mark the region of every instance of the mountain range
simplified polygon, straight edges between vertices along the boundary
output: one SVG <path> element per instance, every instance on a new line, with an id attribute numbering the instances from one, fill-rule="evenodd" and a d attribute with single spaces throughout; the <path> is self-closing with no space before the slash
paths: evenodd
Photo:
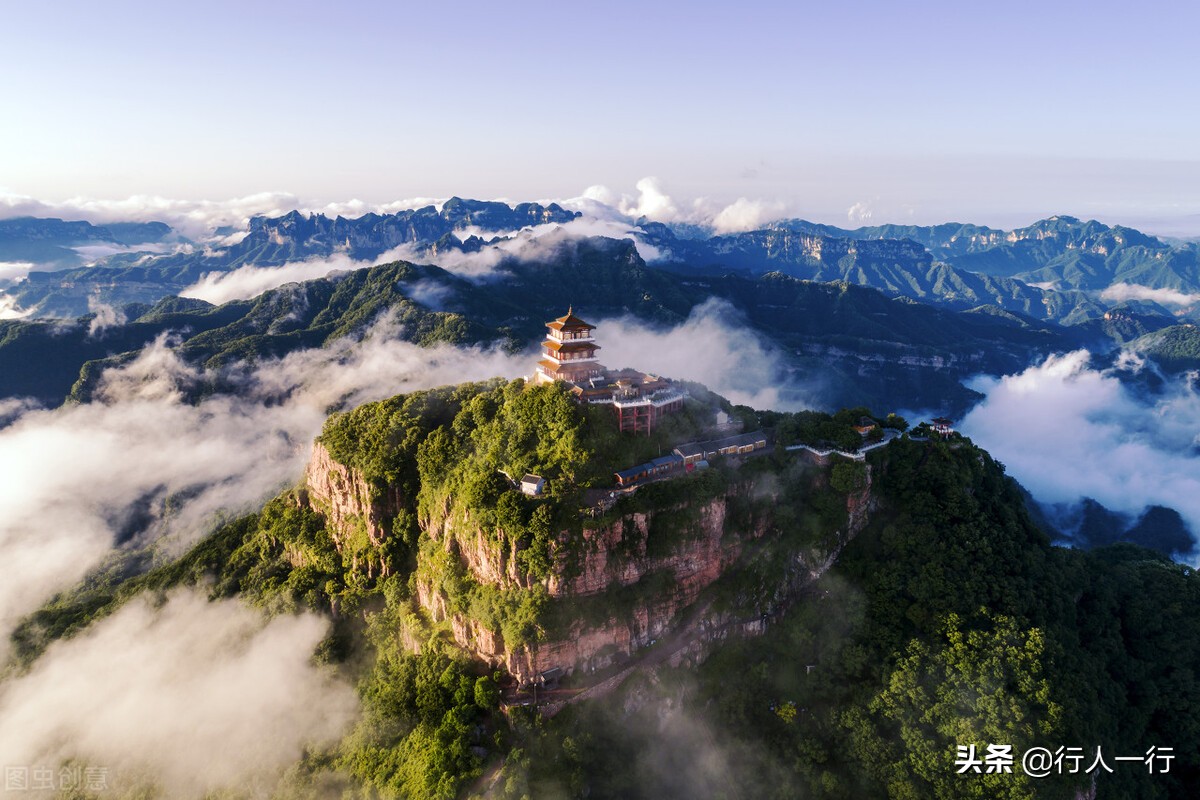
<path id="1" fill-rule="evenodd" d="M 532 225 L 563 224 L 580 216 L 555 204 L 524 203 L 511 207 L 502 203 L 451 198 L 439 208 L 428 206 L 387 215 L 369 214 L 353 219 L 291 213 L 276 218 L 252 217 L 244 236 L 233 243 L 216 247 L 186 243 L 172 253 L 160 254 L 139 250 L 115 254 L 91 266 L 55 271 L 32 270 L 27 279 L 9 288 L 8 293 L 21 307 L 36 309 L 37 316 L 70 318 L 88 312 L 95 301 L 118 306 L 131 302 L 153 302 L 183 290 L 206 274 L 224 272 L 250 265 L 265 267 L 341 254 L 366 263 L 399 246 L 427 247 L 457 232 L 482 230 L 508 233 Z M 60 220 L 11 220 L 10 252 L 45 253 L 51 266 L 58 266 L 86 236 L 113 238 L 105 229 L 78 222 L 43 227 L 36 224 Z M 14 258 L 9 259 L 36 261 L 33 257 Z"/>
<path id="2" fill-rule="evenodd" d="M 252 219 L 244 236 L 221 248 L 185 246 L 173 253 L 118 252 L 93 267 L 34 272 L 8 289 L 10 297 L 60 319 L 0 319 L 0 396 L 29 396 L 52 406 L 68 398 L 84 399 L 102 367 L 124 361 L 157 336 L 170 332 L 196 363 L 218 366 L 244 358 L 274 357 L 362 331 L 389 308 L 403 320 L 406 337 L 419 342 L 479 343 L 500 340 L 518 351 L 540 337 L 542 321 L 583 300 L 596 317 L 628 316 L 651 324 L 678 325 L 705 301 L 718 300 L 776 348 L 780 381 L 820 385 L 828 405 L 860 402 L 961 411 L 976 398 L 960 381 L 973 374 L 1018 370 L 1048 353 L 1083 346 L 1102 352 L 1125 346 L 1176 372 L 1196 363 L 1195 329 L 1183 310 L 1140 299 L 1107 304 L 1094 290 L 1057 291 L 1025 283 L 1019 276 L 1067 273 L 1083 264 L 1110 263 L 1113 276 L 1131 277 L 1135 262 L 1144 281 L 1181 293 L 1191 288 L 1195 245 L 1172 246 L 1135 231 L 1060 216 L 1011 232 L 969 225 L 885 226 L 847 230 L 796 220 L 745 233 L 697 237 L 696 230 L 640 220 L 627 239 L 581 236 L 557 228 L 581 215 L 555 204 L 507 204 L 453 198 L 442 205 L 354 219 L 298 214 Z M 367 263 L 401 247 L 408 259 L 269 290 L 260 296 L 218 305 L 173 296 L 208 273 L 346 254 L 353 263 Z M 0 228 L 9 243 L 20 240 L 58 258 L 71 242 L 162 242 L 173 234 L 161 223 L 108 226 L 25 219 L 8 221 Z M 422 263 L 475 256 L 493 249 L 496 272 L 482 277 Z M 1153 261 L 1164 268 L 1151 277 L 1147 271 Z M 972 272 L 950 261 L 989 269 Z M 529 240 L 531 226 L 544 233 Z"/>
<path id="3" fill-rule="evenodd" d="M 824 402 L 834 405 L 864 398 L 905 406 L 962 409 L 976 397 L 959 382 L 975 372 L 998 373 L 1022 368 L 1034 357 L 1076 345 L 1069 331 L 992 310 L 960 312 L 929 306 L 850 284 L 812 282 L 779 273 L 690 277 L 646 265 L 631 241 L 594 237 L 566 240 L 538 260 L 513 263 L 503 281 L 479 284 L 435 266 L 396 262 L 273 289 L 257 297 L 214 306 L 201 300 L 166 298 L 155 304 L 128 304 L 119 315 L 128 321 L 97 327 L 95 313 L 70 322 L 39 320 L 0 320 L 0 370 L 6 375 L 2 396 L 31 396 L 47 404 L 87 399 L 90 386 L 103 367 L 123 362 L 157 337 L 170 331 L 177 339 L 179 352 L 197 364 L 216 369 L 238 360 L 268 358 L 361 332 L 387 311 L 395 316 L 405 337 L 420 344 L 505 342 L 512 351 L 529 348 L 542 337 L 544 321 L 583 301 L 593 318 L 625 317 L 653 325 L 679 325 L 704 304 L 715 302 L 766 342 L 781 384 L 821 384 Z"/>
<path id="4" fill-rule="evenodd" d="M 667 225 L 642 218 L 629 227 L 629 235 L 657 252 L 652 265 L 691 276 L 736 272 L 756 276 L 775 271 L 806 280 L 848 282 L 962 311 L 987 305 L 1029 318 L 1069 325 L 1093 323 L 1111 309 L 1159 319 L 1149 330 L 1200 315 L 1200 244 L 1171 244 L 1129 228 L 1059 215 L 1013 231 L 956 223 L 928 226 L 885 225 L 850 229 L 789 219 L 760 230 L 708 237 L 693 226 Z M 96 303 L 153 302 L 193 285 L 205 275 L 251 266 L 265 267 L 336 256 L 368 264 L 401 247 L 401 257 L 435 263 L 521 241 L 521 231 L 571 223 L 582 215 L 555 204 L 522 203 L 517 205 L 452 198 L 442 205 L 351 219 L 293 212 L 278 218 L 253 217 L 239 240 L 216 245 L 180 244 L 175 252 L 162 254 L 129 247 L 100 259 L 95 266 L 52 272 L 37 270 L 6 290 L 16 306 L 41 316 L 70 318 L 87 312 Z M 27 260 L 58 267 L 70 261 L 71 245 L 90 240 L 125 244 L 139 238 L 160 243 L 167 235 L 160 223 L 113 229 L 57 220 L 11 220 L 0 231 L 0 247 L 10 260 Z"/>

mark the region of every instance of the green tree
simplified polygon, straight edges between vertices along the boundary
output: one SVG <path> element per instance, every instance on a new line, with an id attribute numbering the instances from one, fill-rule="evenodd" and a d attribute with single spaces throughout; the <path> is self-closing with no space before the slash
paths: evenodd
<path id="1" fill-rule="evenodd" d="M 830 485 L 837 491 L 849 494 L 863 489 L 867 484 L 867 466 L 861 462 L 839 461 L 832 469 L 830 475 Z"/>
<path id="2" fill-rule="evenodd" d="M 489 676 L 482 676 L 477 679 L 474 685 L 474 699 L 475 705 L 482 709 L 494 709 L 499 706 L 500 693 L 499 689 L 495 681 Z"/>
<path id="3" fill-rule="evenodd" d="M 1022 628 L 1015 619 L 981 610 L 972 628 L 955 613 L 947 616 L 940 637 L 931 642 L 914 638 L 891 674 L 885 687 L 869 705 L 869 716 L 849 717 L 858 753 L 886 786 L 891 797 L 933 798 L 992 798 L 1013 800 L 1046 796 L 1019 767 L 1020 755 L 1029 747 L 1056 740 L 1063 709 L 1053 698 L 1045 664 L 1047 657 L 1043 632 L 1036 628 Z M 959 774 L 955 764 L 957 747 L 975 745 L 981 755 L 988 744 L 1011 745 L 1016 756 L 1012 773 Z"/>

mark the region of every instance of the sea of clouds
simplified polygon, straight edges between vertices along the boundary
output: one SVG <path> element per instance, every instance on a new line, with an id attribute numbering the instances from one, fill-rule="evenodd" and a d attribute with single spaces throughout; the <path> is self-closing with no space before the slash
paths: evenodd
<path id="1" fill-rule="evenodd" d="M 336 743 L 359 713 L 356 694 L 349 684 L 312 664 L 312 652 L 327 632 L 328 622 L 311 614 L 268 617 L 236 601 L 209 602 L 200 591 L 174 592 L 161 607 L 139 597 L 74 638 L 53 643 L 29 672 L 0 683 L 0 753 L 7 768 L 23 770 L 30 779 L 48 771 L 59 782 L 60 764 L 74 764 L 100 792 L 132 797 L 141 785 L 166 797 L 191 798 L 237 789 L 241 796 L 268 796 L 286 769 L 312 748 Z"/>
<path id="2" fill-rule="evenodd" d="M 1138 388 L 1142 382 L 1121 379 L 1153 368 L 1132 354 L 1108 369 L 1095 366 L 1088 350 L 1056 355 L 1015 375 L 978 378 L 972 386 L 986 396 L 961 422 L 961 430 L 1006 465 L 1008 472 L 1046 504 L 1074 504 L 1086 497 L 1125 514 L 1138 514 L 1148 505 L 1157 504 L 1179 511 L 1194 537 L 1200 535 L 1200 380 L 1194 372 L 1178 377 L 1157 377 L 1163 388 L 1152 393 Z"/>
<path id="3" fill-rule="evenodd" d="M 254 367 L 233 367 L 227 377 L 240 385 L 240 393 L 184 402 L 183 391 L 202 378 L 197 369 L 180 361 L 165 338 L 146 349 L 134 363 L 107 372 L 94 402 L 43 410 L 13 399 L 0 406 L 0 556 L 7 577 L 0 585 L 0 662 L 9 656 L 9 636 L 21 619 L 102 564 L 120 540 L 134 535 L 138 544 L 156 543 L 162 555 L 179 553 L 230 515 L 247 512 L 300 478 L 314 438 L 332 406 L 364 402 L 423 387 L 523 372 L 527 362 L 491 349 L 421 348 L 395 339 L 395 326 L 385 317 L 360 341 L 346 339 L 325 350 L 306 351 Z M 233 601 L 214 604 L 184 591 L 159 607 L 136 601 L 75 638 L 52 646 L 27 673 L 0 682 L 0 762 L 40 770 L 72 761 L 103 767 L 121 784 L 156 783 L 170 797 L 199 797 L 222 788 L 247 787 L 251 778 L 268 782 L 258 794 L 270 793 L 273 779 L 309 745 L 335 741 L 355 712 L 354 692 L 311 664 L 313 649 L 326 633 L 327 622 L 310 615 L 270 619 Z"/>

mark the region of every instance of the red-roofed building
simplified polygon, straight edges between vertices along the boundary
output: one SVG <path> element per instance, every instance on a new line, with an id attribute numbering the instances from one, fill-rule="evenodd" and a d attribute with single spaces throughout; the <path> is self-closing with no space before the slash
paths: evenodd
<path id="1" fill-rule="evenodd" d="M 538 362 L 533 377 L 534 383 L 548 383 L 561 380 L 570 385 L 578 400 L 591 404 L 608 404 L 613 406 L 620 431 L 649 434 L 660 417 L 683 408 L 684 394 L 666 379 L 631 369 L 609 370 L 598 362 L 596 352 L 599 348 L 592 333 L 596 327 L 575 315 L 572 307 L 566 315 L 547 323 L 548 334 L 542 344 L 543 356 Z"/>
<path id="2" fill-rule="evenodd" d="M 543 344 L 543 358 L 538 362 L 534 379 L 540 383 L 562 380 L 569 383 L 579 383 L 601 375 L 605 370 L 598 362 L 595 354 L 599 348 L 591 334 L 595 327 L 574 315 L 572 308 L 566 315 L 547 323 L 548 332 Z"/>

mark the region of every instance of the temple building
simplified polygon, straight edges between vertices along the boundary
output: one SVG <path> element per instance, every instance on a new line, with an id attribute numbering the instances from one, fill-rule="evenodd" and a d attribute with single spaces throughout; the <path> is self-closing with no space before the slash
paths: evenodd
<path id="1" fill-rule="evenodd" d="M 685 394 L 666 379 L 632 369 L 610 370 L 599 363 L 595 352 L 600 349 L 593 335 L 595 327 L 575 315 L 572 307 L 566 315 L 547 323 L 548 332 L 543 344 L 543 357 L 537 364 L 533 378 L 534 383 L 549 383 L 560 380 L 568 384 L 580 402 L 611 405 L 615 411 L 619 429 L 626 432 L 649 434 L 662 416 L 682 410 Z"/>
<path id="2" fill-rule="evenodd" d="M 593 326 L 573 314 L 573 309 L 569 309 L 567 315 L 547 323 L 548 333 L 543 343 L 544 357 L 538 362 L 535 376 L 539 382 L 552 382 L 559 380 L 572 384 L 583 382 L 602 375 L 604 369 L 598 362 L 595 354 L 599 347 L 592 336 Z"/>

